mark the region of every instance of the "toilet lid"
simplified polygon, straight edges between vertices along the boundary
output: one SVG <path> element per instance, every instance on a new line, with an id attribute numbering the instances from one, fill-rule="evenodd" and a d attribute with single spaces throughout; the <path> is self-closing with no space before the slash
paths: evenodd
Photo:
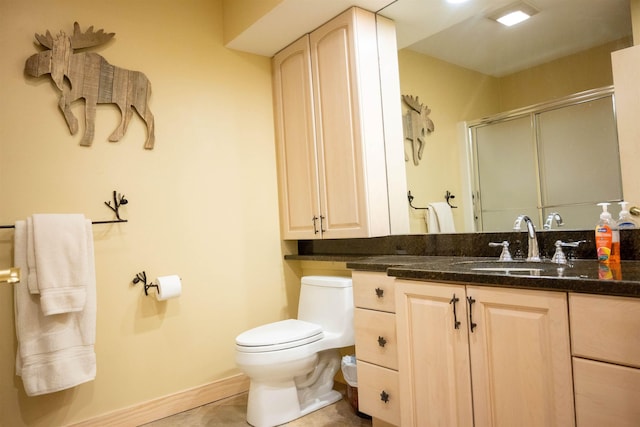
<path id="1" fill-rule="evenodd" d="M 247 331 L 237 336 L 236 341 L 237 346 L 241 351 L 248 352 L 259 352 L 279 350 L 295 347 L 320 340 L 324 337 L 322 327 L 313 323 L 295 319 L 289 319 L 260 326 Z"/>

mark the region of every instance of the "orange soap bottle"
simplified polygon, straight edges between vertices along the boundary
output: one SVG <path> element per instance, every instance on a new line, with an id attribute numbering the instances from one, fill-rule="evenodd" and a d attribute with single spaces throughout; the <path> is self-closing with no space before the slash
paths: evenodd
<path id="1" fill-rule="evenodd" d="M 620 240 L 618 227 L 608 210 L 609 203 L 599 203 L 598 206 L 601 206 L 603 211 L 600 215 L 600 219 L 595 228 L 595 240 L 597 252 L 597 257 L 599 262 L 608 263 L 618 263 L 620 260 Z"/>

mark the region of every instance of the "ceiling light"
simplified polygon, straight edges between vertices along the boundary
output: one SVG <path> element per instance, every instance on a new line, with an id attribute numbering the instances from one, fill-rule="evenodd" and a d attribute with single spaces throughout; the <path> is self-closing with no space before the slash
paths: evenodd
<path id="1" fill-rule="evenodd" d="M 529 4 L 523 1 L 519 1 L 497 10 L 488 16 L 489 18 L 497 21 L 506 26 L 511 26 L 517 24 L 526 20 L 538 12 L 538 10 Z"/>
<path id="2" fill-rule="evenodd" d="M 447 3 L 452 4 L 458 4 L 467 2 L 469 0 L 446 0 Z"/>
<path id="3" fill-rule="evenodd" d="M 530 15 L 520 10 L 518 10 L 506 14 L 496 19 L 499 22 L 504 25 L 509 27 L 524 21 L 530 18 Z"/>

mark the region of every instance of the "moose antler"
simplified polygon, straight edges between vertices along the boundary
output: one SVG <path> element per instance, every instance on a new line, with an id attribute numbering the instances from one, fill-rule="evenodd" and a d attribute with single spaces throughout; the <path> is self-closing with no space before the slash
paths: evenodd
<path id="1" fill-rule="evenodd" d="M 74 31 L 72 36 L 70 37 L 71 45 L 74 49 L 78 49 L 95 46 L 103 44 L 110 40 L 116 33 L 105 33 L 103 29 L 100 29 L 96 32 L 93 31 L 93 26 L 91 26 L 83 33 L 80 28 L 78 22 L 74 22 Z"/>
<path id="2" fill-rule="evenodd" d="M 46 35 L 38 34 L 36 32 L 35 36 L 36 40 L 43 46 L 49 48 L 47 49 L 52 49 L 52 48 L 54 41 L 53 37 L 50 32 L 51 31 L 47 30 Z"/>
<path id="3" fill-rule="evenodd" d="M 74 30 L 73 35 L 69 37 L 73 49 L 80 49 L 88 47 L 97 46 L 105 43 L 115 36 L 115 33 L 105 33 L 103 29 L 96 31 L 93 30 L 94 26 L 90 26 L 85 32 L 82 32 L 78 23 L 79 22 L 74 22 Z M 48 29 L 45 35 L 36 33 L 35 36 L 36 40 L 43 46 L 52 49 L 54 42 L 54 38 Z"/>
<path id="4" fill-rule="evenodd" d="M 415 97 L 415 98 L 411 95 L 402 95 L 402 98 L 407 105 L 417 112 L 420 113 L 422 112 L 423 106 L 419 101 L 419 97 Z"/>

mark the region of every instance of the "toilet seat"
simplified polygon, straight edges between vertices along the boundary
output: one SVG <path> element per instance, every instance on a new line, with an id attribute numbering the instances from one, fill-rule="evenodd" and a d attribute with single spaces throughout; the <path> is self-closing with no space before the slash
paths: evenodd
<path id="1" fill-rule="evenodd" d="M 267 352 L 287 349 L 300 346 L 321 340 L 324 336 L 322 327 L 316 324 L 296 319 L 289 319 L 260 326 L 249 330 L 237 336 L 236 341 L 236 347 L 238 351 L 250 353 Z"/>

